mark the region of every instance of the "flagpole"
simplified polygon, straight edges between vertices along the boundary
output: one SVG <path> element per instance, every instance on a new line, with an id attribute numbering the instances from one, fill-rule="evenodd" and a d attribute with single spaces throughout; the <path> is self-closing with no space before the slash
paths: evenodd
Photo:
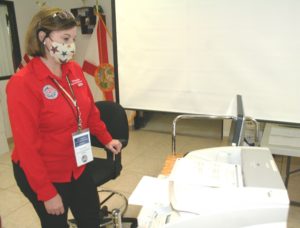
<path id="1" fill-rule="evenodd" d="M 99 2 L 100 1 L 96 0 L 96 15 L 98 15 L 99 11 L 98 7 L 99 3 Z"/>
<path id="2" fill-rule="evenodd" d="M 105 23 L 104 22 L 103 18 L 102 17 L 101 13 L 99 13 L 99 0 L 96 0 L 96 7 L 95 5 L 96 12 L 96 16 L 99 17 L 100 21 L 103 25 L 107 33 L 109 38 L 112 40 L 112 35 L 108 29 Z"/>
<path id="3" fill-rule="evenodd" d="M 96 10 L 96 14 L 97 18 L 98 18 L 97 28 L 96 28 L 98 31 L 98 28 L 100 33 L 99 38 L 100 40 L 101 34 L 101 27 L 99 28 L 98 27 L 99 26 L 102 26 L 98 24 L 98 22 L 99 24 L 102 19 L 101 13 L 99 13 L 99 2 L 100 1 L 96 0 L 96 8 L 95 6 Z M 99 50 L 99 62 L 101 61 L 102 57 L 102 50 Z M 100 21 L 99 20 L 100 18 Z"/>

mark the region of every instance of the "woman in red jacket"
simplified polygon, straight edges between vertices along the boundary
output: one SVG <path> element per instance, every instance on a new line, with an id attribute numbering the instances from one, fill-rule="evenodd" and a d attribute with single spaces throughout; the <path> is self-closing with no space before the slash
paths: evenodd
<path id="1" fill-rule="evenodd" d="M 93 98 L 80 66 L 71 60 L 75 52 L 76 24 L 74 17 L 70 12 L 55 8 L 45 8 L 38 12 L 33 18 L 29 26 L 26 37 L 26 52 L 34 58 L 21 70 L 16 73 L 10 80 L 7 86 L 7 92 L 8 108 L 15 146 L 12 155 L 14 173 L 16 181 L 21 190 L 33 205 L 40 219 L 43 228 L 59 228 L 68 227 L 67 216 L 69 207 L 77 222 L 79 227 L 87 228 L 98 227 L 100 222 L 98 214 L 99 208 L 99 200 L 96 188 L 89 174 L 85 170 L 85 164 L 92 160 L 92 155 L 89 137 L 89 133 L 94 135 L 109 149 L 114 153 L 120 153 L 121 143 L 111 137 L 100 117 L 98 109 L 95 107 Z"/>

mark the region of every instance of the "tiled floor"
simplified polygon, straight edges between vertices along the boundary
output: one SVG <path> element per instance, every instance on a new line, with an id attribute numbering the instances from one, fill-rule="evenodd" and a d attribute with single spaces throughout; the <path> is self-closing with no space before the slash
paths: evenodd
<path id="1" fill-rule="evenodd" d="M 130 135 L 130 141 L 128 146 L 123 152 L 123 170 L 121 176 L 116 180 L 110 182 L 103 187 L 120 191 L 127 196 L 129 196 L 143 175 L 146 175 L 155 177 L 161 172 L 166 156 L 171 153 L 171 134 L 142 130 L 131 130 Z M 36 228 L 40 227 L 38 218 L 28 201 L 20 192 L 14 181 L 10 159 L 10 153 L 0 155 L 0 214 L 4 228 Z M 181 135 L 177 137 L 177 151 L 184 152 L 196 149 L 219 146 L 224 144 L 220 139 L 212 138 L 201 138 L 193 136 L 183 136 Z M 300 227 L 300 207 L 295 207 L 291 206 L 289 215 L 288 224 L 288 228 L 296 228 Z M 299 185 L 300 174 L 294 174 L 290 181 L 290 189 L 289 187 L 290 196 L 300 201 Z M 135 217 L 139 214 L 140 207 L 136 206 L 129 206 L 126 215 Z M 284 171 L 284 162 L 282 157 L 277 157 L 276 160 L 280 170 Z M 300 160 L 294 158 L 293 165 L 300 165 Z"/>

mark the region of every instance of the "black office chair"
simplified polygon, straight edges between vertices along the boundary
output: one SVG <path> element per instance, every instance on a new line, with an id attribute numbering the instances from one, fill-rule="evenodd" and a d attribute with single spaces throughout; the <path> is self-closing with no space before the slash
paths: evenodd
<path id="1" fill-rule="evenodd" d="M 117 103 L 109 101 L 99 101 L 95 103 L 97 107 L 100 111 L 100 115 L 108 130 L 114 139 L 119 139 L 122 144 L 122 149 L 126 147 L 128 143 L 129 135 L 129 130 L 127 116 L 122 106 Z M 121 153 L 115 155 L 99 142 L 95 136 L 91 135 L 91 143 L 93 147 L 103 148 L 106 152 L 106 158 L 95 158 L 92 162 L 88 163 L 87 168 L 90 173 L 91 173 L 96 186 L 98 187 L 113 179 L 117 178 L 120 174 L 122 169 L 121 158 Z M 112 212 L 108 210 L 105 204 L 112 196 L 116 195 L 123 199 L 124 204 L 119 208 L 122 222 L 131 223 L 131 227 L 137 227 L 137 218 L 129 218 L 123 216 L 126 211 L 128 206 L 128 202 L 126 197 L 122 194 L 118 192 L 110 190 L 98 190 L 99 194 L 104 192 L 109 194 L 105 199 L 100 198 L 100 206 L 99 215 L 102 221 L 100 227 L 104 227 L 105 226 L 113 223 L 113 219 Z M 74 226 L 75 220 L 70 220 L 70 224 Z"/>

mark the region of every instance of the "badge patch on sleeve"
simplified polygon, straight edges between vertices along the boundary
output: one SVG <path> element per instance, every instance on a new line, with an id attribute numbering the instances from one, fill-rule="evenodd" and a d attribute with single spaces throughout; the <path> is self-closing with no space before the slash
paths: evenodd
<path id="1" fill-rule="evenodd" d="M 53 86 L 49 85 L 45 85 L 43 88 L 43 92 L 46 98 L 49 99 L 56 99 L 58 96 L 58 92 Z"/>

